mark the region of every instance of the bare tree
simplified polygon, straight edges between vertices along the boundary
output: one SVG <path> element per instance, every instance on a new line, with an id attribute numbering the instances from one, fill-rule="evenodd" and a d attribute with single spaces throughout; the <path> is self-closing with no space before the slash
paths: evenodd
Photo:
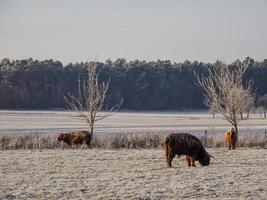
<path id="1" fill-rule="evenodd" d="M 80 78 L 78 81 L 78 98 L 70 94 L 64 97 L 65 102 L 67 103 L 71 110 L 75 111 L 75 116 L 83 120 L 90 125 L 90 132 L 93 136 L 94 131 L 95 123 L 106 118 L 110 116 L 119 109 L 123 101 L 123 98 L 120 103 L 115 105 L 109 109 L 108 109 L 100 114 L 101 109 L 102 109 L 107 92 L 109 88 L 110 82 L 110 78 L 106 83 L 104 82 L 100 83 L 98 77 L 96 70 L 96 66 L 88 66 L 88 72 L 87 79 L 83 80 L 82 85 Z"/>
<path id="2" fill-rule="evenodd" d="M 212 115 L 214 120 L 216 112 L 217 110 L 216 111 L 216 107 L 217 106 L 213 105 L 213 102 L 209 107 L 209 111 Z"/>
<path id="3" fill-rule="evenodd" d="M 202 76 L 202 77 L 197 76 L 197 80 L 203 89 L 205 93 L 204 94 L 204 104 L 218 113 L 222 114 L 223 118 L 229 122 L 235 129 L 235 130 L 238 135 L 238 124 L 241 119 L 240 114 L 246 110 L 251 104 L 251 102 L 247 102 L 254 100 L 255 95 L 252 88 L 252 82 L 250 81 L 244 85 L 242 82 L 242 78 L 247 68 L 249 63 L 244 64 L 235 68 L 231 68 L 225 64 L 221 62 L 217 62 L 214 69 L 209 69 L 209 75 L 206 77 Z"/>
<path id="4" fill-rule="evenodd" d="M 243 107 L 243 109 L 240 113 L 240 117 L 242 121 L 244 119 L 243 114 L 245 111 L 247 114 L 246 120 L 247 119 L 249 118 L 249 113 L 252 108 L 253 108 L 255 101 L 255 100 L 254 96 L 252 96 L 246 91 L 244 94 L 245 98 L 246 96 L 246 101 Z"/>
<path id="5" fill-rule="evenodd" d="M 265 119 L 267 115 L 266 112 L 267 114 L 267 94 L 263 94 L 265 95 L 259 97 L 257 101 L 257 106 L 259 111 L 262 111 L 260 112 L 261 114 L 261 118 L 262 116 L 262 112 Z"/>
<path id="6" fill-rule="evenodd" d="M 244 113 L 245 111 L 247 114 L 246 119 L 249 119 L 250 113 L 254 108 L 255 102 L 255 97 L 254 96 L 250 96 L 248 93 L 247 101 L 247 105 L 245 107 Z"/>

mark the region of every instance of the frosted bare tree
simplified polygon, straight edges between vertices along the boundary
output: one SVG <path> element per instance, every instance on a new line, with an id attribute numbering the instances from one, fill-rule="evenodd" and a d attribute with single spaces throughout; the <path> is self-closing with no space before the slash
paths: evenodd
<path id="1" fill-rule="evenodd" d="M 212 115 L 214 120 L 215 117 L 216 111 L 217 113 L 216 106 L 212 104 L 209 106 L 209 111 Z"/>
<path id="2" fill-rule="evenodd" d="M 85 121 L 89 125 L 90 129 L 90 133 L 93 135 L 94 131 L 95 123 L 108 117 L 114 114 L 120 107 L 123 101 L 123 98 L 120 103 L 115 105 L 109 109 L 105 110 L 105 112 L 101 112 L 106 95 L 109 88 L 110 83 L 110 79 L 106 82 L 100 83 L 98 77 L 96 70 L 96 66 L 94 65 L 88 67 L 88 74 L 86 79 L 82 81 L 82 85 L 80 78 L 78 81 L 78 98 L 70 94 L 64 97 L 65 102 L 67 103 L 71 110 L 74 110 L 75 116 Z"/>
<path id="3" fill-rule="evenodd" d="M 244 64 L 240 66 L 230 69 L 227 65 L 221 62 L 217 62 L 214 69 L 209 69 L 209 75 L 205 77 L 197 76 L 197 80 L 199 84 L 200 84 L 204 91 L 204 101 L 205 105 L 222 115 L 224 119 L 228 121 L 235 129 L 235 130 L 238 135 L 238 124 L 241 120 L 240 115 L 243 112 L 248 109 L 248 107 L 255 98 L 255 94 L 252 88 L 252 82 L 248 81 L 245 85 L 242 82 L 242 78 L 249 64 L 249 63 Z"/>
<path id="4" fill-rule="evenodd" d="M 255 103 L 255 97 L 248 94 L 246 103 L 247 103 L 244 107 L 245 110 L 242 112 L 241 113 L 241 119 L 243 119 L 243 112 L 246 112 L 247 114 L 246 119 L 249 119 L 250 111 L 253 110 Z"/>

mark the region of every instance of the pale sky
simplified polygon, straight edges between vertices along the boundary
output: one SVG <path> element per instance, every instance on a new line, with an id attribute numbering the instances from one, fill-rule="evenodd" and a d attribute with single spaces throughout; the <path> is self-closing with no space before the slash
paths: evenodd
<path id="1" fill-rule="evenodd" d="M 0 0 L 0 59 L 7 57 L 13 59 L 22 59 L 31 57 L 35 59 L 51 59 L 59 60 L 66 64 L 70 62 L 78 62 L 92 60 L 104 61 L 109 58 L 113 60 L 124 57 L 127 61 L 136 59 L 149 61 L 160 59 L 175 62 L 183 62 L 184 60 L 210 62 L 220 59 L 228 63 L 238 58 L 243 59 L 248 56 L 260 61 L 267 57 L 267 0 L 104 0 L 74 0 L 70 1 L 58 0 Z"/>

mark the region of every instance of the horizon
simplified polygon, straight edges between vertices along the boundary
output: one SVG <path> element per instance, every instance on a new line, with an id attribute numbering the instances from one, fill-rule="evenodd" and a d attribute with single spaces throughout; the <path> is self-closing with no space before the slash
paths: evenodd
<path id="1" fill-rule="evenodd" d="M 128 60 L 124 58 L 117 58 L 113 60 L 109 59 L 109 58 L 105 60 L 100 61 L 98 60 L 89 60 L 77 61 L 66 63 L 65 63 L 60 60 L 55 59 L 51 58 L 43 59 L 36 59 L 31 57 L 18 59 L 13 59 L 5 57 L 6 58 L 0 58 L 0 62 L 1 61 L 5 59 L 9 59 L 10 61 L 14 61 L 27 60 L 32 59 L 33 61 L 37 61 L 41 62 L 44 61 L 51 60 L 54 62 L 60 62 L 63 66 L 63 67 L 68 65 L 70 64 L 74 64 L 79 63 L 77 64 L 84 63 L 97 62 L 104 63 L 108 60 L 111 60 L 109 61 L 114 62 L 119 59 L 125 59 L 125 60 L 127 63 L 138 60 L 138 61 L 147 63 L 152 62 L 162 61 L 162 62 L 166 61 L 170 61 L 171 65 L 176 64 L 182 64 L 187 61 L 188 61 L 191 63 L 196 62 L 206 64 L 213 64 L 217 62 L 217 61 L 221 61 L 228 65 L 229 65 L 235 62 L 236 61 L 240 61 L 241 63 L 246 60 L 245 59 L 249 58 L 255 61 L 256 62 L 262 62 L 266 60 L 267 60 L 267 57 L 261 60 L 255 60 L 254 58 L 247 56 L 246 58 L 242 59 L 237 58 L 236 60 L 231 61 L 227 63 L 222 60 L 216 60 L 213 62 L 204 62 L 196 60 L 186 60 L 179 62 L 175 62 L 171 60 L 159 60 L 161 59 L 153 60 L 142 60 L 138 59 L 132 60 Z"/>
<path id="2" fill-rule="evenodd" d="M 267 1 L 261 0 L 251 1 L 247 0 L 223 1 L 206 0 L 201 2 L 187 1 L 182 0 L 165 2 L 156 0 L 134 1 L 115 0 L 106 2 L 93 0 L 76 2 L 72 1 L 57 2 L 53 1 L 38 1 L 30 0 L 26 1 L 0 0 L 0 49 L 0 59 L 7 58 L 12 59 L 26 59 L 31 57 L 38 60 L 44 60 L 51 59 L 60 61 L 64 65 L 77 62 L 96 61 L 103 62 L 108 59 L 115 60 L 119 58 L 124 58 L 128 61 L 137 59 L 146 61 L 169 60 L 173 63 L 181 63 L 187 60 L 191 62 L 195 61 L 206 63 L 213 63 L 217 60 L 221 60 L 228 64 L 238 59 L 243 60 L 248 56 L 256 60 L 266 60 L 267 48 L 266 28 L 267 14 Z"/>

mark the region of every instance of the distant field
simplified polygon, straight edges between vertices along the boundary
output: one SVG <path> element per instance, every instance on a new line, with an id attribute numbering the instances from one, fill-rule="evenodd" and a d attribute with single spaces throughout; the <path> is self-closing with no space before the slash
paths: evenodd
<path id="1" fill-rule="evenodd" d="M 164 152 L 162 149 L 156 150 L 102 150 L 98 149 L 84 150 L 46 150 L 40 151 L 18 150 L 0 151 L 1 162 L 0 163 L 0 199 L 183 199 L 266 199 L 267 191 L 266 163 L 267 153 L 267 149 L 240 149 L 231 151 L 221 148 L 215 149 L 207 149 L 216 159 L 211 159 L 211 165 L 207 167 L 201 167 L 198 162 L 196 168 L 188 168 L 186 163 L 183 157 L 174 159 L 173 164 L 173 168 L 166 168 Z"/>
<path id="2" fill-rule="evenodd" d="M 106 134 L 104 133 L 126 132 L 130 133 L 139 132 L 160 132 L 183 131 L 189 131 L 199 133 L 197 132 L 203 133 L 203 130 L 207 130 L 211 133 L 223 133 L 225 129 L 230 128 L 229 124 L 223 120 L 218 115 L 213 120 L 212 115 L 204 111 L 189 111 L 187 112 L 120 112 L 96 124 L 96 133 Z M 62 111 L 8 111 L 2 110 L 0 113 L 0 135 L 8 134 L 41 133 L 49 134 L 78 129 L 87 129 L 87 126 L 81 121 L 72 117 L 70 112 Z M 243 120 L 240 124 L 240 133 L 247 133 L 251 134 L 255 133 L 262 132 L 267 128 L 267 120 L 260 119 L 260 115 L 251 115 L 251 120 Z"/>

